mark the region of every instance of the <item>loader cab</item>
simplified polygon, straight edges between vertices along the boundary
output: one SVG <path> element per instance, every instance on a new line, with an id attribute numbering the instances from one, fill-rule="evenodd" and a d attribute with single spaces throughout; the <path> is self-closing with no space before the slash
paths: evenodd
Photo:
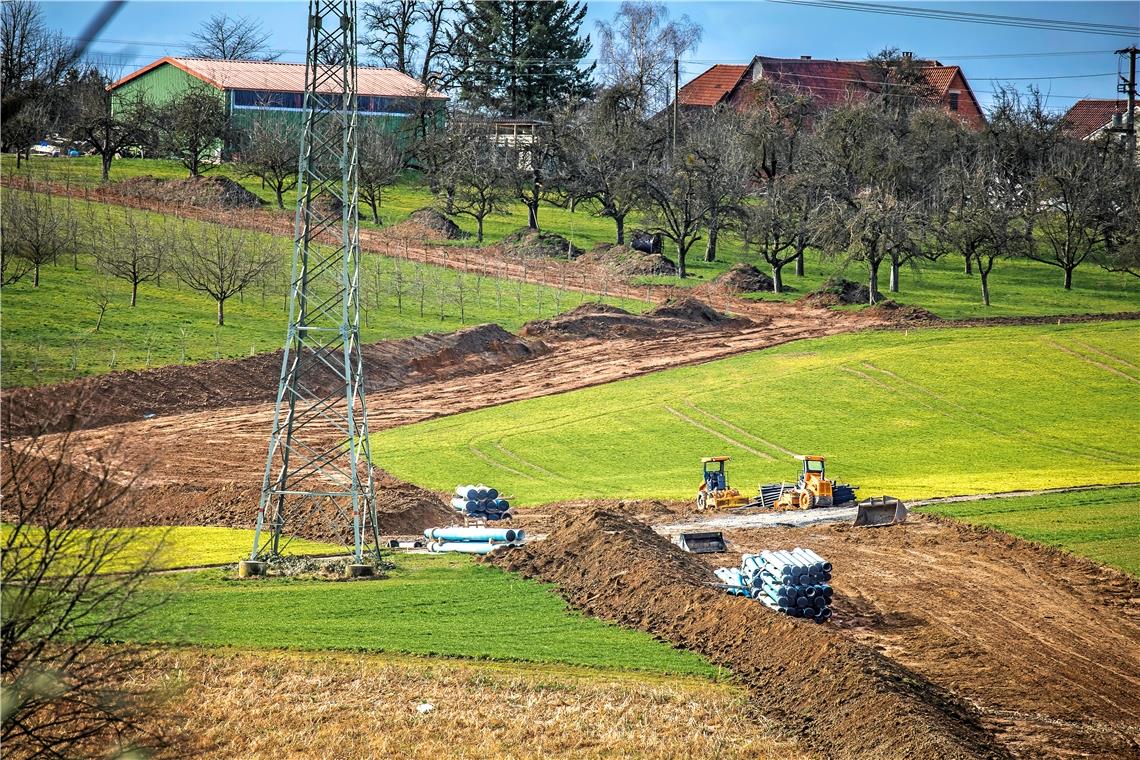
<path id="1" fill-rule="evenodd" d="M 706 491 L 710 493 L 727 490 L 728 486 L 725 468 L 725 463 L 731 458 L 727 457 L 707 457 L 702 459 L 703 473 L 703 479 Z"/>
<path id="2" fill-rule="evenodd" d="M 806 487 L 808 483 L 819 483 L 825 480 L 825 458 L 821 456 L 807 455 L 798 455 L 795 457 L 803 462 L 803 470 L 798 483 L 800 488 Z"/>

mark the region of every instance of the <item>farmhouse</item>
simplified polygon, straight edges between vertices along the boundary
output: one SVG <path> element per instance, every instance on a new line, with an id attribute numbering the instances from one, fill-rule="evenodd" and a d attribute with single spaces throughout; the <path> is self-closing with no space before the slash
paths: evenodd
<path id="1" fill-rule="evenodd" d="M 864 61 L 847 61 L 814 59 L 810 55 L 794 59 L 755 56 L 749 64 L 734 65 L 716 64 L 679 90 L 679 104 L 683 109 L 710 108 L 722 103 L 744 109 L 755 97 L 755 89 L 749 86 L 764 80 L 777 89 L 798 91 L 810 95 L 821 110 L 838 105 L 847 98 L 865 96 L 875 91 L 876 80 L 870 66 Z M 979 129 L 984 123 L 983 112 L 960 67 L 943 65 L 937 60 L 920 61 L 923 75 L 941 106 L 947 113 L 956 114 L 969 126 Z"/>
<path id="2" fill-rule="evenodd" d="M 1095 140 L 1110 136 L 1115 133 L 1124 139 L 1123 127 L 1129 102 L 1125 99 L 1093 99 L 1089 98 L 1077 101 L 1064 116 L 1066 127 L 1070 134 L 1082 140 Z M 1136 142 L 1140 147 L 1140 136 Z"/>
<path id="3" fill-rule="evenodd" d="M 147 101 L 157 105 L 176 97 L 190 87 L 205 85 L 214 89 L 225 102 L 235 125 L 240 127 L 253 113 L 270 111 L 291 119 L 301 119 L 305 86 L 305 65 L 298 63 L 163 57 L 111 84 L 113 106 L 141 93 Z M 361 116 L 382 120 L 386 128 L 394 129 L 409 115 L 427 109 L 441 109 L 447 97 L 394 69 L 371 67 L 358 67 L 358 110 Z"/>

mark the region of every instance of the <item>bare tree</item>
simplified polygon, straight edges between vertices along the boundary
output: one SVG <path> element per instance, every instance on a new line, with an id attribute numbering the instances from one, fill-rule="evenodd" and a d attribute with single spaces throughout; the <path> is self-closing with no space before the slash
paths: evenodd
<path id="1" fill-rule="evenodd" d="M 707 208 L 707 244 L 704 261 L 711 262 L 716 260 L 719 233 L 726 216 L 735 213 L 748 191 L 749 168 L 746 144 L 743 138 L 745 120 L 734 108 L 715 108 L 686 125 L 686 138 L 690 154 L 695 157 L 699 170 L 700 190 Z"/>
<path id="2" fill-rule="evenodd" d="M 384 3 L 367 3 L 363 8 L 364 24 L 367 34 L 363 41 L 367 48 L 383 65 L 397 70 L 419 80 L 424 85 L 446 86 L 456 4 L 447 0 L 396 0 Z"/>
<path id="3" fill-rule="evenodd" d="M 21 154 L 26 156 L 32 145 L 47 135 L 59 121 L 60 113 L 68 105 L 68 98 L 60 85 L 69 67 L 74 63 L 73 46 L 61 34 L 49 32 L 44 22 L 39 4 L 30 0 L 8 0 L 0 5 L 0 142 L 5 150 L 16 150 L 18 168 Z"/>
<path id="4" fill-rule="evenodd" d="M 98 314 L 96 323 L 93 329 L 93 333 L 99 333 L 106 314 L 112 301 L 113 294 L 108 281 L 105 277 L 99 277 L 88 291 L 84 294 L 84 299 L 94 306 Z"/>
<path id="5" fill-rule="evenodd" d="M 380 224 L 379 210 L 384 189 L 396 182 L 407 167 L 407 156 L 400 137 L 385 130 L 382 125 L 373 121 L 365 121 L 358 133 L 358 150 L 359 184 L 360 195 L 369 206 L 374 224 Z"/>
<path id="6" fill-rule="evenodd" d="M 161 695 L 139 686 L 150 656 L 141 646 L 105 644 L 119 636 L 124 627 L 162 602 L 161 596 L 142 590 L 163 546 L 131 527 L 132 479 L 113 446 L 93 458 L 87 458 L 71 432 L 81 411 L 78 407 L 31 413 L 6 404 L 3 444 L 3 549 L 0 559 L 4 592 L 4 613 L 0 629 L 0 669 L 4 685 L 2 733 L 6 757 L 92 757 L 117 747 L 120 752 L 160 747 L 164 737 L 148 732 L 143 723 Z M 28 433 L 14 438 L 13 429 Z"/>
<path id="7" fill-rule="evenodd" d="M 228 60 L 255 60 L 272 61 L 280 57 L 280 52 L 273 51 L 268 45 L 271 35 L 263 29 L 261 22 L 247 17 L 232 18 L 225 13 L 214 14 L 190 35 L 187 46 L 187 54 L 194 57 Z"/>
<path id="8" fill-rule="evenodd" d="M 280 210 L 285 208 L 283 194 L 296 186 L 298 177 L 298 155 L 301 139 L 301 132 L 298 124 L 269 110 L 253 111 L 251 119 L 240 140 L 240 159 L 239 166 L 243 176 L 259 178 L 274 191 L 276 202 Z"/>
<path id="9" fill-rule="evenodd" d="M 152 121 L 149 106 L 140 94 L 133 99 L 121 99 L 113 111 L 111 93 L 106 87 L 107 82 L 94 71 L 77 86 L 77 110 L 73 132 L 75 136 L 86 141 L 101 159 L 101 180 L 107 183 L 113 160 L 123 148 L 148 142 L 147 133 Z"/>
<path id="10" fill-rule="evenodd" d="M 41 266 L 56 261 L 58 256 L 75 243 L 75 223 L 70 206 L 49 194 L 33 190 L 27 191 L 11 191 L 6 193 L 2 211 L 3 223 L 4 248 L 28 263 L 33 273 L 33 286 L 38 287 L 40 283 Z"/>
<path id="11" fill-rule="evenodd" d="M 204 85 L 193 85 L 165 103 L 157 110 L 156 119 L 160 150 L 180 161 L 189 171 L 191 177 L 199 176 L 213 166 L 215 158 L 219 159 L 228 128 L 228 119 L 225 102 L 220 92 Z"/>
<path id="12" fill-rule="evenodd" d="M 444 183 L 454 189 L 451 204 L 451 213 L 468 216 L 476 220 L 477 227 L 477 241 L 482 244 L 484 236 L 484 221 L 488 215 L 505 212 L 510 191 L 507 185 L 509 162 L 505 152 L 491 138 L 488 125 L 477 120 L 455 127 L 452 139 L 453 148 L 449 162 L 443 170 Z"/>
<path id="13" fill-rule="evenodd" d="M 803 254 L 799 243 L 805 239 L 819 207 L 823 202 L 824 194 L 812 176 L 805 174 L 780 174 L 767 181 L 755 197 L 739 205 L 735 213 L 746 250 L 754 246 L 761 257 L 771 268 L 774 294 L 783 292 L 782 269 Z"/>
<path id="14" fill-rule="evenodd" d="M 598 68 L 601 80 L 608 86 L 620 86 L 632 92 L 638 116 L 648 116 L 658 111 L 671 101 L 672 61 L 695 49 L 702 35 L 700 27 L 684 15 L 675 20 L 670 20 L 667 5 L 662 2 L 635 2 L 624 0 L 610 23 L 599 21 L 596 25 L 599 57 Z"/>
<path id="15" fill-rule="evenodd" d="M 224 307 L 226 301 L 256 281 L 279 258 L 271 251 L 268 237 L 250 231 L 217 225 L 201 224 L 196 231 L 184 230 L 181 236 L 181 247 L 173 254 L 172 267 L 177 277 L 191 289 L 208 295 L 217 303 L 217 326 L 224 326 Z"/>
<path id="16" fill-rule="evenodd" d="M 103 272 L 113 277 L 128 282 L 131 287 L 130 307 L 135 308 L 138 300 L 138 288 L 140 284 L 157 280 L 163 269 L 163 255 L 172 241 L 141 214 L 128 212 L 118 219 L 105 221 L 115 232 L 93 250 L 97 265 Z"/>

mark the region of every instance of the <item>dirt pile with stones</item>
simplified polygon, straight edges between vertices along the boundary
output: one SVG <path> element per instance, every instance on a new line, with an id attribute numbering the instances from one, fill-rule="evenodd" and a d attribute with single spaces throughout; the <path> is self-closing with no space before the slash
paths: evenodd
<path id="1" fill-rule="evenodd" d="M 753 265 L 742 262 L 734 265 L 729 269 L 715 278 L 713 283 L 738 292 L 750 293 L 755 292 L 773 292 L 773 279 Z M 789 290 L 786 285 L 783 290 Z"/>
<path id="2" fill-rule="evenodd" d="M 697 330 L 741 328 L 749 323 L 744 320 L 734 319 L 718 312 L 702 302 L 690 297 L 675 301 L 670 301 L 643 314 L 635 315 L 620 308 L 604 304 L 584 304 L 550 319 L 532 321 L 523 326 L 520 334 L 526 337 L 554 340 L 585 338 L 607 339 L 618 338 L 651 338 Z"/>
<path id="3" fill-rule="evenodd" d="M 509 255 L 522 258 L 537 258 L 574 259 L 583 253 L 566 238 L 555 233 L 523 228 L 507 235 L 497 244 L 500 250 Z"/>
<path id="4" fill-rule="evenodd" d="M 829 278 L 814 291 L 806 295 L 802 300 L 814 306 L 857 305 L 870 303 L 870 289 L 868 285 L 858 283 L 842 278 Z M 882 300 L 884 296 L 881 292 L 876 291 L 876 301 Z"/>
<path id="5" fill-rule="evenodd" d="M 683 552 L 646 525 L 616 512 L 598 509 L 564 515 L 544 541 L 490 555 L 488 561 L 510 571 L 556 584 L 561 595 L 584 612 L 613 622 L 637 628 L 731 668 L 749 688 L 757 707 L 810 749 L 831 758 L 948 758 L 1009 757 L 989 732 L 982 728 L 974 710 L 912 671 L 826 627 L 776 614 L 754 601 L 728 595 L 704 584 L 716 580 L 709 568 L 694 556 Z"/>
<path id="6" fill-rule="evenodd" d="M 7 434 L 20 435 L 32 430 L 37 420 L 50 417 L 59 409 L 82 408 L 75 427 L 88 428 L 184 412 L 201 411 L 274 400 L 282 363 L 281 350 L 243 359 L 210 361 L 193 365 L 122 371 L 44 387 L 18 388 L 3 392 L 3 402 L 16 412 L 6 418 Z M 362 346 L 368 393 L 446 378 L 476 374 L 547 353 L 550 349 L 540 341 L 517 336 L 494 324 L 484 324 L 445 334 L 431 333 L 406 339 L 383 341 Z M 331 371 L 324 381 L 335 382 Z"/>
<path id="7" fill-rule="evenodd" d="M 673 261 L 659 253 L 648 253 L 620 244 L 600 243 L 577 259 L 578 263 L 602 265 L 623 276 L 675 276 L 677 269 Z"/>
<path id="8" fill-rule="evenodd" d="M 457 240 L 469 237 L 455 222 L 442 212 L 432 207 L 424 207 L 414 211 L 404 220 L 385 229 L 384 234 L 392 238 L 422 241 L 429 240 Z"/>
<path id="9" fill-rule="evenodd" d="M 116 193 L 125 197 L 158 202 L 175 206 L 188 206 L 202 208 L 218 208 L 229 209 L 258 208 L 264 204 L 260 198 L 229 177 L 221 176 L 202 176 L 180 179 L 163 179 L 150 176 L 141 176 L 115 183 L 113 187 Z"/>

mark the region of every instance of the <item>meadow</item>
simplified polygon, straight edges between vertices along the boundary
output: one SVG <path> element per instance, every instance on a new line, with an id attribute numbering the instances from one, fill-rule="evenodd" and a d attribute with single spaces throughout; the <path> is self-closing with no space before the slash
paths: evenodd
<path id="1" fill-rule="evenodd" d="M 234 579 L 232 568 L 153 578 L 148 594 L 169 595 L 161 608 L 132 623 L 119 634 L 125 640 L 160 643 L 276 649 L 364 651 L 562 664 L 713 677 L 719 671 L 694 653 L 674 649 L 644 633 L 608 624 L 569 609 L 550 587 L 505 572 L 464 555 L 395 555 L 390 578 L 375 581 L 335 582 L 290 578 Z"/>
<path id="2" fill-rule="evenodd" d="M 1113 566 L 1140 577 L 1140 486 L 944 504 L 923 508 L 923 511 L 998 529 L 1038 542 L 1063 548 L 1101 563 Z"/>
<path id="3" fill-rule="evenodd" d="M 800 342 L 705 364 L 443 418 L 375 434 L 372 449 L 376 463 L 403 479 L 437 490 L 449 490 L 459 483 L 485 481 L 524 507 L 578 498 L 693 499 L 700 480 L 700 457 L 729 454 L 729 482 L 750 495 L 761 482 L 795 481 L 800 467 L 792 453 L 825 454 L 830 477 L 859 486 L 860 497 L 888 494 L 907 499 L 1136 480 L 1140 451 L 1137 387 L 1140 382 L 1140 334 L 1136 321 L 1071 325 L 866 332 Z"/>
<path id="4" fill-rule="evenodd" d="M 915 269 L 905 266 L 901 274 L 901 292 L 888 295 L 902 304 L 922 306 L 945 318 L 973 318 L 998 316 L 1103 313 L 1140 310 L 1140 278 L 1105 271 L 1091 262 L 1077 269 L 1072 290 L 1061 289 L 1061 270 L 1035 262 L 1020 260 L 998 261 L 990 278 L 992 305 L 988 308 L 981 303 L 979 277 L 963 274 L 961 257 L 946 256 Z M 768 270 L 755 254 L 746 251 L 739 236 L 729 230 L 720 237 L 717 261 L 703 262 L 704 242 L 698 242 L 687 257 L 688 278 L 664 277 L 639 277 L 635 283 L 693 287 L 710 281 L 736 263 L 747 262 Z M 588 249 L 600 242 L 613 242 L 615 230 L 612 220 L 593 214 L 594 205 L 584 202 L 574 211 L 547 204 L 540 209 L 539 226 L 568 238 L 579 248 Z M 790 292 L 779 295 L 764 293 L 749 296 L 756 299 L 792 301 L 803 296 L 834 275 L 861 282 L 866 278 L 865 267 L 822 256 L 810 249 L 805 256 L 805 277 L 796 277 L 791 264 L 783 270 Z M 411 174 L 385 192 L 379 227 L 399 222 L 416 209 L 439 204 L 437 200 L 417 177 Z M 59 182 L 94 185 L 99 181 L 99 162 L 88 157 L 69 159 L 37 159 L 31 163 L 34 176 L 47 176 Z M 184 178 L 187 172 L 178 162 L 152 159 L 120 159 L 112 165 L 112 182 L 138 177 Z M 526 210 L 520 203 L 511 203 L 506 214 L 489 216 L 485 223 L 486 244 L 492 243 L 526 225 Z M 234 166 L 223 164 L 210 171 L 233 178 L 270 205 L 274 195 L 256 179 L 243 178 Z M 4 155 L 0 161 L 0 171 L 6 174 L 15 171 L 14 156 Z M 472 235 L 476 226 L 470 217 L 458 216 L 453 221 Z M 286 210 L 275 212 L 291 215 L 296 194 L 289 192 L 285 198 Z M 642 223 L 635 213 L 627 222 L 627 230 L 637 229 Z M 881 289 L 887 288 L 886 269 L 880 272 Z M 450 241 L 444 244 L 471 245 L 473 241 Z M 665 255 L 676 258 L 667 240 Z M 376 227 L 369 217 L 362 223 L 366 227 Z"/>

